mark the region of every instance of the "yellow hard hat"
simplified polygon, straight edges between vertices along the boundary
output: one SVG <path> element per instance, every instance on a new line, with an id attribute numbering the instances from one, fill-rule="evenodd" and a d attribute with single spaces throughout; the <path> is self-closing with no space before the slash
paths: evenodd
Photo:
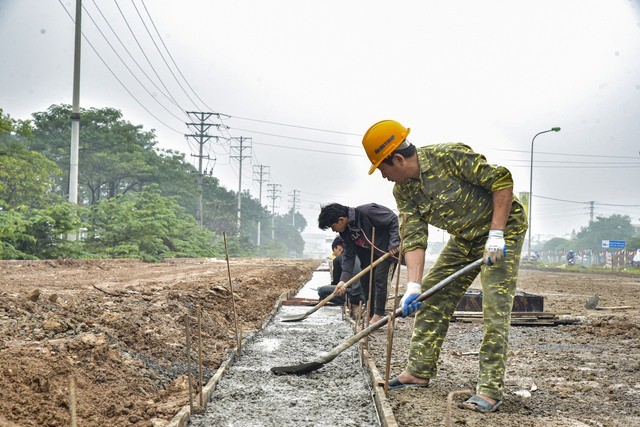
<path id="1" fill-rule="evenodd" d="M 370 127 L 363 137 L 362 144 L 368 157 L 372 164 L 368 174 L 372 174 L 384 159 L 388 157 L 406 138 L 410 131 L 410 128 L 406 128 L 395 120 L 383 120 L 376 123 Z"/>

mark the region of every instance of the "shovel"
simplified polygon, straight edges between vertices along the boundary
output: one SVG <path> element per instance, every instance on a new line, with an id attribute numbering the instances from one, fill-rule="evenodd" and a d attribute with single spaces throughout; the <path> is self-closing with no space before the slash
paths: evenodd
<path id="1" fill-rule="evenodd" d="M 631 309 L 634 307 L 630 306 L 607 306 L 609 307 L 602 306 L 598 306 L 599 300 L 599 296 L 596 294 L 588 300 L 587 301 L 585 305 L 586 309 L 597 310 L 624 310 Z"/>
<path id="2" fill-rule="evenodd" d="M 290 374 L 303 375 L 315 371 L 336 358 L 341 353 L 369 334 L 387 324 L 391 316 L 390 314 L 354 335 L 327 353 L 321 356 L 315 361 L 304 363 L 297 365 L 274 367 L 270 368 L 272 372 L 279 375 Z M 449 276 L 418 296 L 416 301 L 423 301 L 433 295 L 458 278 L 481 266 L 484 259 L 479 259 Z M 395 311 L 395 317 L 402 317 L 402 306 Z"/>
<path id="3" fill-rule="evenodd" d="M 301 315 L 285 318 L 281 319 L 282 322 L 293 322 L 300 321 L 306 319 L 310 315 L 318 310 L 323 306 L 327 304 L 335 295 L 332 293 L 313 307 L 313 308 L 306 312 Z M 392 254 L 391 252 L 387 252 L 371 264 L 362 270 L 345 283 L 345 287 L 347 287 L 357 280 L 371 269 L 383 261 Z"/>

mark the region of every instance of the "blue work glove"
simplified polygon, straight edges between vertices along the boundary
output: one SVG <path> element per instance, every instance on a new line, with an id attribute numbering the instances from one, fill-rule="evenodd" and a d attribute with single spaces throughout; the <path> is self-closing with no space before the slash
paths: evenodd
<path id="1" fill-rule="evenodd" d="M 402 309 L 402 317 L 406 317 L 421 309 L 422 307 L 422 302 L 414 300 L 421 294 L 421 284 L 416 282 L 408 282 L 406 291 L 403 296 L 400 302 Z"/>
<path id="2" fill-rule="evenodd" d="M 506 256 L 506 244 L 504 238 L 504 234 L 502 230 L 490 230 L 488 239 L 485 246 L 483 257 L 485 263 L 491 266 L 496 263 L 496 261 Z"/>

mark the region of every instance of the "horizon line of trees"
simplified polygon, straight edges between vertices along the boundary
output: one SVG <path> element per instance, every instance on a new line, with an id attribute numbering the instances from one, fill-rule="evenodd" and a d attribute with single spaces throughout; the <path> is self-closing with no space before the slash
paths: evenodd
<path id="1" fill-rule="evenodd" d="M 598 252 L 604 250 L 602 247 L 602 241 L 609 240 L 621 240 L 626 242 L 626 249 L 633 250 L 640 248 L 640 235 L 631 222 L 631 218 L 627 215 L 614 214 L 608 217 L 602 216 L 598 216 L 586 226 L 581 228 L 579 232 L 573 232 L 572 237 L 568 239 L 557 237 L 544 242 L 542 245 L 538 244 L 534 245 L 532 250 L 537 251 L 569 251 L 567 250 Z"/>
<path id="2" fill-rule="evenodd" d="M 242 228 L 237 227 L 237 193 L 223 187 L 215 176 L 202 175 L 203 222 L 201 228 L 195 219 L 198 170 L 186 160 L 182 152 L 158 149 L 155 133 L 124 120 L 121 111 L 111 108 L 81 109 L 79 159 L 78 204 L 68 203 L 69 158 L 71 131 L 69 105 L 52 105 L 46 111 L 33 113 L 31 120 L 15 120 L 0 108 L 0 259 L 103 258 L 129 257 L 153 260 L 169 257 L 219 257 L 225 255 L 223 232 L 227 237 L 229 256 L 301 257 L 305 247 L 301 234 L 307 224 L 305 218 L 296 211 L 274 216 L 245 190 L 242 194 Z M 262 222 L 260 244 L 256 245 L 258 220 Z M 76 240 L 67 239 L 68 234 L 79 236 Z"/>

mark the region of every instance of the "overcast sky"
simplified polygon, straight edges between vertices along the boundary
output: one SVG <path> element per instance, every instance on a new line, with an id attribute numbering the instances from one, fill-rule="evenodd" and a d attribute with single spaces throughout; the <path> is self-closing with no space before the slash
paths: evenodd
<path id="1" fill-rule="evenodd" d="M 528 192 L 532 137 L 537 133 L 558 125 L 562 132 L 542 134 L 535 139 L 533 181 L 533 235 L 563 236 L 588 224 L 591 201 L 594 215 L 626 214 L 640 224 L 640 0 L 434 1 L 240 1 L 84 0 L 81 91 L 81 107 L 112 107 L 122 111 L 126 120 L 156 130 L 159 147 L 180 150 L 192 160 L 198 145 L 186 139 L 186 110 L 221 113 L 228 128 L 218 135 L 251 138 L 252 150 L 243 151 L 242 187 L 258 198 L 258 183 L 254 181 L 253 164 L 270 166 L 270 183 L 282 185 L 277 210 L 282 213 L 291 207 L 294 190 L 298 192 L 302 212 L 309 224 L 306 232 L 316 232 L 320 203 L 337 202 L 352 206 L 374 201 L 395 209 L 391 185 L 378 174 L 367 175 L 369 163 L 361 147 L 361 135 L 377 120 L 394 119 L 411 128 L 410 141 L 419 146 L 448 141 L 465 142 L 493 162 L 508 167 L 514 175 L 516 192 Z M 51 105 L 72 102 L 74 1 L 66 0 L 0 0 L 0 39 L 3 45 L 0 70 L 0 108 L 15 118 L 26 119 Z M 220 140 L 205 147 L 216 160 L 207 165 L 228 189 L 238 190 L 237 144 Z M 264 185 L 262 203 L 271 206 Z M 442 235 L 434 232 L 431 239 L 441 241 Z"/>

